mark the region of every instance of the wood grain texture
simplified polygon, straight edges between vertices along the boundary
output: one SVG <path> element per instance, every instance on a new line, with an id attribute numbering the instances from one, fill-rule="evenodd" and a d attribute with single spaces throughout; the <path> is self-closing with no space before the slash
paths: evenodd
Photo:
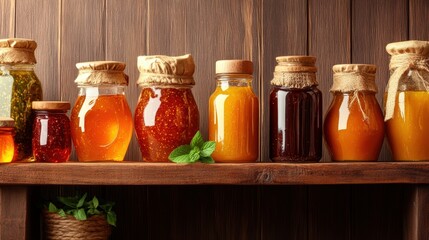
<path id="1" fill-rule="evenodd" d="M 5 38 L 11 38 L 15 36 L 15 0 L 0 0 L 0 39 Z"/>
<path id="2" fill-rule="evenodd" d="M 0 239 L 4 239 L 25 240 L 27 236 L 26 231 L 28 227 L 27 222 L 27 205 L 28 207 L 27 198 L 27 187 L 23 186 L 0 186 Z"/>
<path id="3" fill-rule="evenodd" d="M 429 239 L 429 230 L 428 232 L 429 224 L 429 206 L 427 203 L 429 200 L 429 186 L 425 185 L 418 185 L 412 187 L 406 200 L 405 205 L 406 210 L 405 215 L 403 239 L 406 240 L 418 240 Z"/>
<path id="4" fill-rule="evenodd" d="M 429 1 L 425 0 L 409 0 L 409 40 L 418 40 L 429 41 L 429 29 L 425 23 L 429 22 Z"/>
<path id="5" fill-rule="evenodd" d="M 133 116 L 138 101 L 139 90 L 136 84 L 139 74 L 137 67 L 137 56 L 145 54 L 147 49 L 146 42 L 147 8 L 147 1 L 137 1 L 107 0 L 106 5 L 106 59 L 125 62 L 127 65 L 125 72 L 129 77 L 129 83 L 125 94 Z M 137 139 L 133 130 L 133 136 L 128 149 L 125 159 L 141 160 L 141 156 Z"/>
<path id="6" fill-rule="evenodd" d="M 54 0 L 42 0 L 38 1 L 28 0 L 16 0 L 16 37 L 33 39 L 37 42 L 38 46 L 35 52 L 37 63 L 35 71 L 41 82 L 43 87 L 43 100 L 60 100 L 60 92 L 59 55 L 59 35 L 60 13 L 60 1 Z"/>
<path id="7" fill-rule="evenodd" d="M 382 98 L 389 78 L 389 72 L 388 68 L 389 62 L 389 56 L 384 47 L 391 42 L 406 40 L 408 35 L 408 25 L 407 0 L 381 0 L 377 1 L 367 0 L 353 0 L 352 3 L 352 63 L 356 63 L 373 64 L 377 65 L 376 82 L 378 89 L 377 99 L 381 106 L 383 104 Z M 391 161 L 391 154 L 386 141 L 385 141 L 379 157 L 379 161 Z"/>
<path id="8" fill-rule="evenodd" d="M 261 78 L 260 89 L 261 95 L 260 99 L 261 103 L 261 111 L 263 114 L 261 120 L 261 159 L 269 160 L 269 105 L 270 83 L 273 77 L 274 68 L 276 64 L 276 56 L 295 55 L 305 55 L 308 53 L 307 44 L 307 25 L 308 21 L 307 16 L 307 1 L 297 0 L 287 0 L 283 1 L 269 0 L 265 0 L 262 6 L 262 33 L 261 54 L 259 61 L 262 79 Z"/>

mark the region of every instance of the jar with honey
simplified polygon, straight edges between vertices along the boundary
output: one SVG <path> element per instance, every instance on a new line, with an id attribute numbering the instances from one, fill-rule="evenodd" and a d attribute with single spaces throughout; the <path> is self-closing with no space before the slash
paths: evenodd
<path id="1" fill-rule="evenodd" d="M 316 73 L 317 69 L 315 66 L 316 58 L 312 56 L 282 56 L 276 58 L 278 64 L 275 68 L 274 77 L 271 81 L 270 106 L 270 159 L 275 162 L 318 162 L 322 156 L 322 94 L 317 87 Z"/>
<path id="2" fill-rule="evenodd" d="M 0 117 L 0 163 L 4 163 L 11 162 L 13 159 L 15 151 L 14 136 L 14 121 L 12 118 L 6 117 Z"/>
<path id="3" fill-rule="evenodd" d="M 138 68 L 140 72 L 140 76 L 137 83 L 141 89 L 141 91 L 135 113 L 135 129 L 141 152 L 143 161 L 150 162 L 169 162 L 168 155 L 176 148 L 181 145 L 189 144 L 195 134 L 199 129 L 199 111 L 192 92 L 192 87 L 195 83 L 193 76 L 195 65 L 192 57 L 190 54 L 176 57 L 159 55 L 151 56 L 138 56 Z"/>
<path id="4" fill-rule="evenodd" d="M 128 84 L 128 76 L 123 72 L 125 68 L 125 64 L 121 62 L 111 61 L 95 61 L 75 64 L 79 70 L 79 74 L 75 81 L 79 89 L 79 95 L 71 113 L 71 132 L 73 143 L 76 150 L 78 161 L 122 161 L 125 155 L 132 136 L 133 127 L 132 120 L 132 115 L 125 96 L 125 89 Z"/>
<path id="5" fill-rule="evenodd" d="M 429 160 L 429 148 L 427 143 L 429 132 L 429 42 L 425 41 L 406 41 L 402 42 L 391 43 L 386 46 L 386 50 L 391 56 L 389 68 L 391 75 L 385 93 L 385 114 L 386 134 L 393 156 L 393 160 L 400 161 L 425 161 Z"/>
<path id="6" fill-rule="evenodd" d="M 209 141 L 216 141 L 216 148 L 211 157 L 217 162 L 254 162 L 258 160 L 259 144 L 259 102 L 257 97 L 253 92 L 251 83 L 253 79 L 253 62 L 245 60 L 220 60 L 216 62 L 216 88 L 209 100 Z"/>
<path id="7" fill-rule="evenodd" d="M 331 91 L 333 95 L 333 100 L 326 114 L 324 125 L 324 135 L 329 152 L 333 161 L 377 161 L 382 145 L 384 138 L 384 127 L 383 114 L 375 96 L 377 92 L 377 87 L 375 81 L 376 66 L 364 64 L 343 64 L 333 66 L 334 77 Z"/>

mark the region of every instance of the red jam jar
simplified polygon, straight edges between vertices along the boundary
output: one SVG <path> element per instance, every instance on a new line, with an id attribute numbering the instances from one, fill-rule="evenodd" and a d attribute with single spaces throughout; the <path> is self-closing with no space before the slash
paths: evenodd
<path id="1" fill-rule="evenodd" d="M 31 103 L 34 115 L 33 132 L 32 145 L 34 158 L 38 162 L 68 162 L 71 152 L 71 142 L 70 121 L 67 115 L 67 112 L 70 108 L 70 103 L 61 101 L 35 101 Z"/>
<path id="2" fill-rule="evenodd" d="M 13 159 L 15 151 L 14 136 L 14 132 L 15 134 L 14 128 L 15 124 L 13 119 L 8 117 L 0 117 L 0 162 L 3 163 L 11 162 Z"/>
<path id="3" fill-rule="evenodd" d="M 178 56 L 180 57 L 158 56 L 140 56 L 138 59 L 138 67 L 140 72 L 140 76 L 137 83 L 141 88 L 141 92 L 135 112 L 135 128 L 143 160 L 147 162 L 169 162 L 168 157 L 171 152 L 180 145 L 189 144 L 192 138 L 199 129 L 199 112 L 191 90 L 192 87 L 195 83 L 193 77 L 195 66 L 191 55 Z"/>

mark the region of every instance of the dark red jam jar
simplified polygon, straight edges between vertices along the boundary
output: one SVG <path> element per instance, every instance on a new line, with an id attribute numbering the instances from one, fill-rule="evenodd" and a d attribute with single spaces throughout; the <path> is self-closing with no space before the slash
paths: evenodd
<path id="1" fill-rule="evenodd" d="M 71 144 L 70 121 L 67 115 L 67 112 L 70 108 L 70 103 L 61 101 L 35 101 L 31 103 L 34 115 L 33 133 L 32 144 L 34 158 L 38 162 L 68 162 L 71 152 Z"/>

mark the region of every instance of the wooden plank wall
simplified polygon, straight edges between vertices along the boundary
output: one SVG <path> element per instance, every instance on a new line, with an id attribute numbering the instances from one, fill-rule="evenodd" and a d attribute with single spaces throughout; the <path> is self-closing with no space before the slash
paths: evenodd
<path id="1" fill-rule="evenodd" d="M 388 56 L 385 50 L 386 43 L 410 39 L 429 40 L 429 1 L 425 0 L 224 0 L 202 1 L 186 0 L 0 0 L 0 38 L 17 37 L 33 38 L 39 43 L 36 52 L 38 63 L 36 70 L 42 82 L 45 100 L 68 100 L 74 103 L 78 91 L 73 81 L 77 74 L 75 63 L 96 60 L 116 60 L 127 62 L 126 72 L 130 77 L 130 84 L 126 92 L 131 111 L 135 108 L 139 92 L 135 82 L 138 76 L 136 64 L 138 55 L 151 54 L 175 55 L 192 53 L 197 66 L 195 76 L 197 84 L 193 91 L 199 107 L 201 118 L 200 127 L 203 135 L 207 136 L 207 108 L 208 98 L 214 88 L 214 64 L 217 59 L 242 58 L 254 60 L 255 69 L 253 86 L 260 99 L 261 115 L 261 160 L 268 160 L 268 95 L 276 56 L 306 54 L 317 56 L 319 88 L 323 91 L 323 106 L 326 111 L 331 99 L 329 92 L 332 76 L 331 66 L 340 63 L 372 63 L 378 66 L 376 79 L 379 90 L 377 97 L 380 102 L 388 79 Z M 126 219 L 114 233 L 113 239 L 333 239 L 402 239 L 401 195 L 409 190 L 403 186 L 305 186 L 245 187 L 233 186 L 169 187 L 136 187 L 48 187 L 34 188 L 35 192 L 32 196 L 45 196 L 84 190 L 97 193 L 118 201 L 118 213 Z M 126 160 L 140 161 L 141 157 L 135 136 L 127 152 Z M 388 161 L 391 155 L 385 143 L 379 161 Z M 329 155 L 325 148 L 322 161 L 329 161 Z"/>

